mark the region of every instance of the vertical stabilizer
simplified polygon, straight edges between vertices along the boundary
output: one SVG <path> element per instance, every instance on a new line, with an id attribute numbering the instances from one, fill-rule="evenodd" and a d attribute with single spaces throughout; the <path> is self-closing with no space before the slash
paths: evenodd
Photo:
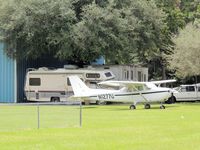
<path id="1" fill-rule="evenodd" d="M 89 91 L 90 90 L 82 80 L 77 76 L 69 76 L 69 78 L 74 94 L 75 97 L 87 96 L 87 94 Z"/>

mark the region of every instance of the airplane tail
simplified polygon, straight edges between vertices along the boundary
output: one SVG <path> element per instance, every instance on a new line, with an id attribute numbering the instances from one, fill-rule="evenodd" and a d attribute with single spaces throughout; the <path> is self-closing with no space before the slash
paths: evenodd
<path id="1" fill-rule="evenodd" d="M 69 76 L 69 79 L 74 93 L 74 97 L 82 97 L 87 96 L 87 94 L 90 90 L 90 88 L 86 86 L 86 84 L 77 76 Z"/>

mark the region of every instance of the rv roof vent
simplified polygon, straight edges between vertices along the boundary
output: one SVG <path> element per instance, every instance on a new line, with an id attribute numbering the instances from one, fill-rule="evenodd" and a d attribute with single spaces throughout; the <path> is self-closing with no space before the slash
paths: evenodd
<path id="1" fill-rule="evenodd" d="M 88 68 L 86 69 L 91 69 L 89 70 L 95 69 L 90 65 L 86 67 Z"/>
<path id="2" fill-rule="evenodd" d="M 37 69 L 40 71 L 48 71 L 48 68 L 46 67 L 41 67 Z"/>
<path id="3" fill-rule="evenodd" d="M 78 69 L 78 66 L 76 65 L 64 65 L 64 69 Z"/>

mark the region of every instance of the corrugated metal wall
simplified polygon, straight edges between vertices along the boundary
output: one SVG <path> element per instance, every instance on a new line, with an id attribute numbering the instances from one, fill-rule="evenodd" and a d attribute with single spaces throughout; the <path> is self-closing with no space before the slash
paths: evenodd
<path id="1" fill-rule="evenodd" d="M 15 94 L 15 61 L 9 58 L 4 54 L 3 47 L 4 46 L 1 42 L 0 45 L 0 102 L 15 102 L 16 99 Z"/>
<path id="2" fill-rule="evenodd" d="M 64 62 L 63 62 L 51 57 L 52 56 L 46 56 L 40 59 L 34 60 L 18 60 L 17 63 L 17 102 L 26 102 L 25 96 L 24 93 L 24 88 L 26 73 L 27 68 L 37 68 L 41 67 L 58 68 L 63 68 L 64 65 L 68 63 Z"/>

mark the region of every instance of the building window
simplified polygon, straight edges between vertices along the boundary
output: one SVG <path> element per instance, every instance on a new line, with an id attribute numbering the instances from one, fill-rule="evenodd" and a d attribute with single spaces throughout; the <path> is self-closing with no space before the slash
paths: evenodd
<path id="1" fill-rule="evenodd" d="M 128 78 L 127 77 L 127 73 L 124 69 L 124 79 Z"/>
<path id="2" fill-rule="evenodd" d="M 144 74 L 144 81 L 147 81 L 146 74 Z"/>
<path id="3" fill-rule="evenodd" d="M 127 71 L 127 79 L 129 79 L 129 71 Z"/>
<path id="4" fill-rule="evenodd" d="M 138 71 L 138 81 L 142 81 L 142 72 L 140 71 Z"/>
<path id="5" fill-rule="evenodd" d="M 68 77 L 67 80 L 67 85 L 70 86 L 71 86 L 71 83 Z"/>
<path id="6" fill-rule="evenodd" d="M 133 80 L 133 70 L 131 70 L 131 80 Z"/>
<path id="7" fill-rule="evenodd" d="M 39 78 L 29 78 L 29 85 L 32 86 L 40 86 L 41 84 L 41 79 Z"/>
<path id="8" fill-rule="evenodd" d="M 100 74 L 96 73 L 87 73 L 86 76 L 86 78 L 100 78 Z"/>

